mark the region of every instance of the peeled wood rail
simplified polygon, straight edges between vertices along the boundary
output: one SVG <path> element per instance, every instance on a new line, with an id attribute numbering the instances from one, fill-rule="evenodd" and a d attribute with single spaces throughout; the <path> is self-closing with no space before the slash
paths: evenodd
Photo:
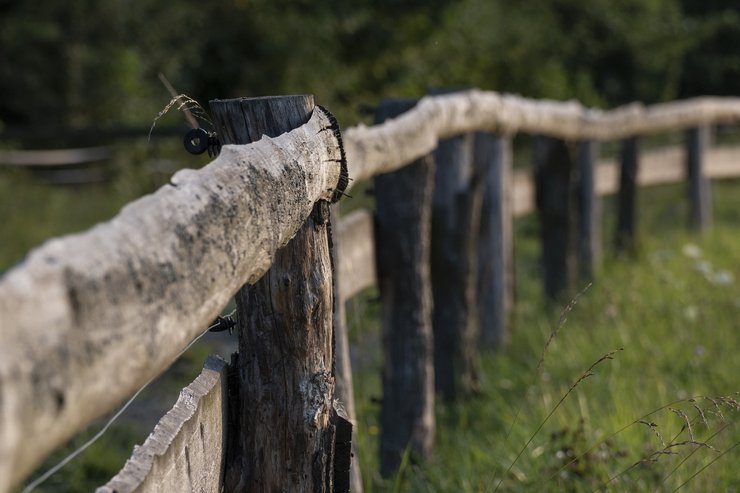
<path id="1" fill-rule="evenodd" d="M 110 151 L 105 147 L 93 147 L 89 148 L 46 150 L 0 151 L 0 165 L 19 166 L 67 166 L 105 160 L 110 157 Z"/>
<path id="2" fill-rule="evenodd" d="M 328 115 L 319 108 L 306 125 L 274 139 L 266 138 L 247 146 L 225 146 L 218 159 L 199 171 L 183 170 L 158 192 L 127 205 L 116 218 L 81 234 L 54 239 L 33 251 L 24 262 L 7 273 L 0 282 L 0 489 L 4 493 L 31 471 L 48 452 L 116 405 L 170 365 L 179 352 L 217 316 L 240 286 L 258 279 L 270 265 L 275 251 L 289 240 L 301 226 L 317 200 L 331 197 L 339 179 L 340 146 Z M 286 171 L 285 163 L 302 162 L 303 168 Z"/>
<path id="3" fill-rule="evenodd" d="M 548 135 L 570 140 L 614 140 L 636 135 L 657 133 L 709 124 L 728 123 L 740 120 L 740 98 L 704 97 L 646 107 L 636 103 L 608 111 L 589 109 L 576 102 L 561 102 L 531 99 L 476 90 L 445 95 L 425 97 L 410 111 L 382 125 L 368 127 L 363 125 L 347 129 L 343 134 L 350 175 L 355 183 L 379 174 L 397 169 L 433 151 L 440 139 L 468 132 L 487 131 L 503 134 L 522 132 Z"/>
<path id="4" fill-rule="evenodd" d="M 209 357 L 202 372 L 192 383 L 182 390 L 174 407 L 161 419 L 143 445 L 135 447 L 133 454 L 119 473 L 105 485 L 97 489 L 95 493 L 128 493 L 136 491 L 157 491 L 166 492 L 189 491 L 204 493 L 221 493 L 222 465 L 228 423 L 225 417 L 227 390 L 227 363 L 219 358 Z"/>
<path id="5" fill-rule="evenodd" d="M 641 186 L 650 186 L 682 182 L 686 180 L 685 148 L 677 146 L 671 146 L 641 153 L 640 158 L 640 167 L 636 182 Z M 740 146 L 733 145 L 711 148 L 706 152 L 705 174 L 708 178 L 717 179 L 740 177 Z M 513 215 L 522 216 L 535 211 L 534 184 L 530 170 L 517 170 L 513 176 Z M 595 190 L 598 195 L 609 195 L 617 193 L 619 188 L 619 162 L 615 159 L 602 159 L 595 167 Z"/>
<path id="6" fill-rule="evenodd" d="M 275 252 L 300 228 L 316 201 L 333 196 L 339 177 L 340 146 L 327 115 L 318 109 L 306 125 L 279 137 L 244 146 L 226 146 L 218 159 L 200 171 L 184 170 L 173 176 L 172 184 L 125 207 L 117 217 L 82 234 L 50 240 L 0 280 L 0 493 L 17 484 L 46 454 L 98 416 L 110 410 L 150 378 L 159 374 L 196 335 L 200 334 L 241 285 L 256 281 L 268 268 Z M 433 151 L 439 139 L 479 129 L 509 134 L 518 131 L 547 133 L 571 139 L 582 138 L 606 139 L 740 119 L 740 99 L 705 98 L 644 108 L 638 104 L 608 112 L 586 109 L 576 103 L 539 101 L 478 91 L 423 98 L 414 110 L 384 124 L 370 128 L 361 126 L 347 130 L 343 138 L 353 183 L 400 167 Z M 285 163 L 301 162 L 303 172 L 296 167 L 286 171 Z M 356 283 L 347 292 L 356 292 L 364 283 Z"/>

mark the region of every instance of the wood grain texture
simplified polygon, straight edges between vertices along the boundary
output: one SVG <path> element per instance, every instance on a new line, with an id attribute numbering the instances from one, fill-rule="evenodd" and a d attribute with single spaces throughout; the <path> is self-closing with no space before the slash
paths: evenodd
<path id="1" fill-rule="evenodd" d="M 475 301 L 476 252 L 482 198 L 480 180 L 474 179 L 472 162 L 474 137 L 473 133 L 442 140 L 434 155 L 436 169 L 432 209 L 431 252 L 431 269 L 434 303 L 433 318 L 435 353 L 435 387 L 438 394 L 449 402 L 477 391 L 479 386 L 478 339 L 477 307 Z"/>
<path id="2" fill-rule="evenodd" d="M 18 483 L 48 453 L 94 419 L 108 411 L 173 362 L 175 356 L 217 316 L 240 285 L 257 280 L 271 264 L 275 251 L 293 236 L 311 212 L 315 201 L 331 198 L 340 175 L 340 149 L 326 113 L 317 109 L 307 124 L 281 137 L 266 138 L 247 146 L 225 146 L 217 160 L 200 170 L 181 170 L 159 191 L 127 205 L 115 218 L 84 233 L 50 240 L 30 253 L 26 259 L 0 279 L 0 493 Z"/>
<path id="3" fill-rule="evenodd" d="M 514 301 L 513 251 L 512 176 L 512 147 L 510 137 L 495 134 L 477 133 L 475 137 L 474 164 L 476 172 L 480 178 L 483 193 L 480 216 L 480 229 L 477 248 L 477 302 L 481 341 L 491 348 L 502 348 L 508 340 L 509 317 Z"/>
<path id="4" fill-rule="evenodd" d="M 541 246 L 541 254 L 545 295 L 552 300 L 561 301 L 566 298 L 575 280 L 576 268 L 576 235 L 577 227 L 575 197 L 575 161 L 572 150 L 564 140 L 550 137 L 537 136 L 534 147 L 536 198 Z"/>
<path id="5" fill-rule="evenodd" d="M 237 321 L 239 341 L 234 384 L 230 390 L 235 397 L 238 419 L 232 424 L 227 448 L 225 490 L 231 492 L 273 492 L 282 491 L 325 493 L 333 491 L 335 443 L 338 423 L 334 411 L 335 380 L 334 339 L 332 322 L 334 304 L 329 200 L 320 200 L 293 238 L 276 252 L 272 265 L 262 278 L 243 287 L 236 295 Z M 211 101 L 211 108 L 219 133 L 229 142 L 245 144 L 264 135 L 273 136 L 287 132 L 309 120 L 314 109 L 313 95 Z M 293 162 L 285 172 L 299 174 L 307 171 L 303 163 Z"/>
<path id="6" fill-rule="evenodd" d="M 686 181 L 685 150 L 681 147 L 674 146 L 642 152 L 640 159 L 641 165 L 638 170 L 637 181 L 640 186 L 652 186 Z M 707 149 L 704 167 L 704 174 L 711 179 L 723 179 L 740 177 L 740 146 L 722 146 Z M 533 212 L 535 208 L 534 185 L 530 172 L 526 170 L 515 170 L 513 176 L 513 213 L 516 218 Z M 619 165 L 616 159 L 600 159 L 594 169 L 596 194 L 600 196 L 616 194 L 619 187 Z"/>
<path id="7" fill-rule="evenodd" d="M 687 130 L 686 157 L 686 172 L 688 180 L 689 225 L 698 231 L 703 231 L 711 225 L 712 217 L 711 183 L 705 171 L 706 165 L 706 151 L 709 147 L 711 132 L 707 125 Z"/>
<path id="8" fill-rule="evenodd" d="M 396 472 L 407 448 L 413 460 L 428 458 L 432 451 L 435 436 L 434 391 L 434 350 L 432 322 L 433 305 L 430 266 L 430 237 L 432 221 L 432 198 L 434 189 L 435 165 L 432 156 L 424 156 L 403 169 L 377 176 L 375 180 L 376 214 L 376 260 L 381 308 L 383 351 L 382 384 L 383 394 L 380 416 L 380 473 L 386 477 Z M 417 102 L 412 99 L 389 98 L 382 101 L 375 115 L 377 121 L 405 112 Z"/>
<path id="9" fill-rule="evenodd" d="M 97 489 L 95 493 L 168 493 L 172 492 L 195 493 L 220 493 L 222 485 L 223 453 L 227 424 L 224 418 L 227 394 L 227 363 L 218 357 L 211 356 L 207 360 L 201 373 L 192 383 L 182 390 L 176 404 L 158 423 L 143 445 L 134 447 L 133 454 L 119 473 L 103 486 Z"/>
<path id="10" fill-rule="evenodd" d="M 359 209 L 341 217 L 333 233 L 338 236 L 338 259 L 335 259 L 340 279 L 339 287 L 342 299 L 347 300 L 359 293 L 363 290 L 376 285 L 375 250 L 374 235 L 374 225 L 372 213 L 366 209 Z"/>
<path id="11" fill-rule="evenodd" d="M 615 140 L 637 135 L 675 130 L 711 123 L 732 122 L 740 120 L 740 98 L 703 97 L 669 103 L 646 106 L 635 103 L 607 111 L 587 108 L 574 101 L 565 102 L 529 99 L 518 96 L 477 90 L 425 97 L 410 111 L 383 124 L 370 127 L 361 125 L 347 129 L 343 135 L 350 173 L 355 183 L 381 173 L 399 168 L 433 151 L 440 139 L 475 131 L 486 131 L 512 134 L 518 132 L 539 133 L 568 140 Z"/>
<path id="12" fill-rule="evenodd" d="M 595 172 L 594 168 L 598 159 L 599 143 L 588 140 L 583 140 L 578 142 L 576 178 L 577 214 L 578 227 L 577 232 L 577 241 L 578 261 L 580 280 L 585 282 L 593 279 L 597 270 L 601 254 L 601 232 L 602 212 L 601 203 L 596 194 L 595 179 Z"/>
<path id="13" fill-rule="evenodd" d="M 332 251 L 335 273 L 333 277 L 334 303 L 333 324 L 335 344 L 335 397 L 344 407 L 347 419 L 356 426 L 356 417 L 352 370 L 346 312 L 346 302 L 348 298 L 343 290 L 344 281 L 353 277 L 352 271 L 343 272 L 342 268 L 344 252 L 341 247 L 343 240 L 348 239 L 351 243 L 354 238 L 372 243 L 373 233 L 363 235 L 359 233 L 349 237 L 339 234 L 341 220 L 339 204 L 333 204 L 331 212 L 332 242 Z M 358 449 L 356 440 L 351 440 L 349 456 L 355 458 L 349 461 L 349 488 L 353 493 L 363 493 L 363 486 Z M 370 259 L 375 258 L 371 254 Z"/>
<path id="14" fill-rule="evenodd" d="M 636 219 L 638 172 L 640 165 L 638 138 L 633 136 L 623 140 L 620 158 L 619 187 L 617 198 L 617 220 L 614 241 L 617 251 L 625 253 L 632 253 L 635 247 L 636 237 Z"/>

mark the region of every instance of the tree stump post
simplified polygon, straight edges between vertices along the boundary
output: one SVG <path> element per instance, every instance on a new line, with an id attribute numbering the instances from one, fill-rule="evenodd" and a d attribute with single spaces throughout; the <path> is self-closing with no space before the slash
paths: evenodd
<path id="1" fill-rule="evenodd" d="M 253 285 L 246 285 L 236 295 L 239 341 L 239 349 L 233 370 L 236 385 L 228 389 L 236 408 L 229 411 L 235 419 L 229 425 L 225 489 L 230 492 L 272 492 L 276 491 L 329 492 L 334 490 L 335 439 L 345 440 L 348 423 L 334 409 L 334 363 L 332 269 L 330 252 L 329 203 L 322 201 L 315 204 L 312 214 L 291 241 L 276 253 L 273 265 L 263 277 Z M 237 99 L 211 102 L 211 109 L 222 144 L 245 144 L 258 140 L 264 135 L 275 137 L 307 122 L 314 109 L 313 96 L 296 96 Z M 299 173 L 295 163 L 285 163 L 285 173 Z M 264 200 L 278 199 L 265 195 Z M 253 190 L 257 195 L 265 191 Z"/>
<path id="2" fill-rule="evenodd" d="M 712 224 L 711 182 L 704 172 L 704 159 L 710 140 L 710 127 L 705 125 L 700 127 L 692 128 L 687 131 L 687 159 L 686 163 L 687 169 L 689 204 L 689 223 L 692 228 L 698 231 L 703 231 Z"/>
<path id="3" fill-rule="evenodd" d="M 591 140 L 587 140 L 578 142 L 578 211 L 578 247 L 579 271 L 581 280 L 588 281 L 594 278 L 601 254 L 601 207 L 600 202 L 596 194 L 595 185 L 594 164 L 598 157 L 598 143 Z"/>
<path id="4" fill-rule="evenodd" d="M 545 295 L 551 300 L 560 301 L 569 294 L 575 275 L 575 224 L 573 211 L 574 207 L 573 166 L 572 159 L 566 142 L 560 139 L 544 136 L 536 136 L 534 140 L 536 203 L 539 215 Z"/>
<path id="5" fill-rule="evenodd" d="M 383 475 L 393 474 L 398 468 L 405 450 L 409 446 L 414 457 L 426 458 L 432 450 L 435 430 L 432 313 L 432 293 L 430 267 L 431 205 L 434 181 L 434 162 L 431 156 L 426 156 L 397 171 L 380 175 L 375 178 L 376 216 L 376 249 L 378 284 L 380 293 L 384 356 L 380 446 L 380 468 Z M 376 112 L 376 124 L 399 115 L 416 105 L 416 99 L 387 99 L 382 101 Z"/>
<path id="6" fill-rule="evenodd" d="M 635 219 L 636 197 L 637 178 L 639 162 L 638 137 L 631 137 L 624 140 L 622 146 L 620 165 L 620 177 L 618 197 L 618 209 L 617 226 L 615 238 L 615 247 L 619 253 L 633 253 L 635 246 Z"/>
<path id="7" fill-rule="evenodd" d="M 475 133 L 474 162 L 475 172 L 479 176 L 482 189 L 482 198 L 480 216 L 480 226 L 477 250 L 477 303 L 481 340 L 487 346 L 493 348 L 501 348 L 508 339 L 508 322 L 513 303 L 513 255 L 512 170 L 512 151 L 510 136 L 484 133 Z"/>
<path id="8" fill-rule="evenodd" d="M 481 187 L 473 172 L 473 133 L 441 140 L 434 154 L 436 168 L 432 215 L 431 268 L 434 304 L 433 319 L 435 353 L 435 390 L 447 401 L 452 403 L 457 397 L 475 393 L 479 389 L 478 346 L 479 335 L 476 312 L 475 252 L 480 218 Z M 458 89 L 438 89 L 430 92 L 436 95 L 454 92 Z"/>

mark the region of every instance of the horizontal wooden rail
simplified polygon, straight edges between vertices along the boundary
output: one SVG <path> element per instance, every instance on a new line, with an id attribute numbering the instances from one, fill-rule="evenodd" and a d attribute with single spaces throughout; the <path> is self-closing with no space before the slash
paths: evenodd
<path id="1" fill-rule="evenodd" d="M 181 350 L 207 327 L 241 285 L 257 280 L 270 265 L 275 251 L 289 240 L 302 225 L 318 199 L 331 199 L 340 177 L 341 147 L 329 114 L 318 108 L 308 123 L 290 133 L 244 146 L 225 146 L 217 160 L 200 170 L 182 170 L 173 177 L 172 184 L 125 207 L 115 218 L 84 233 L 51 240 L 31 252 L 26 259 L 0 280 L 0 492 L 6 492 L 23 478 L 52 450 L 100 415 L 107 412 L 172 363 Z"/>
<path id="2" fill-rule="evenodd" d="M 90 148 L 48 150 L 20 150 L 0 151 L 0 165 L 21 166 L 65 166 L 76 165 L 105 160 L 110 157 L 110 153 L 107 147 L 92 147 Z"/>
<path id="3" fill-rule="evenodd" d="M 202 372 L 192 383 L 182 390 L 176 404 L 159 422 L 142 446 L 136 446 L 132 455 L 120 472 L 105 485 L 97 489 L 95 493 L 132 493 L 189 491 L 207 493 L 220 493 L 222 484 L 223 460 L 226 432 L 227 364 L 218 357 L 208 357 Z"/>
<path id="4" fill-rule="evenodd" d="M 310 213 L 315 201 L 333 197 L 340 180 L 341 146 L 331 118 L 319 108 L 307 124 L 287 134 L 245 146 L 225 146 L 219 158 L 201 170 L 180 170 L 168 186 L 125 207 L 117 217 L 82 234 L 53 239 L 30 253 L 27 259 L 0 280 L 0 493 L 16 485 L 47 453 L 102 414 L 109 410 L 166 367 L 192 339 L 202 332 L 240 286 L 257 280 L 271 264 L 275 251 L 292 237 Z M 612 139 L 740 119 L 740 98 L 703 98 L 653 106 L 631 105 L 611 111 L 591 110 L 573 102 L 541 101 L 475 90 L 424 98 L 412 110 L 379 126 L 349 128 L 343 136 L 352 183 L 401 167 L 431 152 L 442 138 L 473 131 L 494 131 L 504 135 L 522 131 L 552 135 L 568 139 Z M 344 257 L 339 269 L 359 278 L 344 289 L 351 295 L 374 282 L 370 217 L 357 213 L 357 227 L 366 243 L 343 239 Z M 722 148 L 708 151 L 708 176 L 736 176 L 736 153 Z M 530 178 L 515 175 L 514 214 L 532 211 Z M 597 170 L 598 190 L 613 190 L 616 172 Z M 669 173 L 641 179 L 643 185 L 682 178 L 672 167 Z M 646 152 L 641 169 L 650 169 L 651 156 Z"/>
<path id="5" fill-rule="evenodd" d="M 715 124 L 740 120 L 740 98 L 705 97 L 649 106 L 636 103 L 608 111 L 587 108 L 576 102 L 562 102 L 532 99 L 477 90 L 472 90 L 437 96 L 426 96 L 411 110 L 396 118 L 371 127 L 362 125 L 347 129 L 343 134 L 349 167 L 349 172 L 355 183 L 379 174 L 397 169 L 429 153 L 436 148 L 439 139 L 474 131 L 488 131 L 509 134 L 518 132 L 539 133 L 571 140 L 592 139 L 598 140 L 621 139 L 629 136 L 683 129 L 704 124 Z"/>
<path id="6" fill-rule="evenodd" d="M 637 179 L 640 186 L 649 186 L 681 182 L 686 180 L 685 149 L 681 147 L 676 146 L 663 148 L 645 152 L 640 155 L 640 165 Z M 706 176 L 716 179 L 740 177 L 740 146 L 724 146 L 708 149 L 706 157 Z M 529 170 L 519 170 L 514 173 L 513 213 L 516 217 L 528 214 L 535 210 L 535 193 L 533 179 Z M 609 195 L 617 192 L 619 185 L 619 162 L 614 159 L 606 159 L 600 161 L 595 168 L 595 187 L 597 195 Z"/>
<path id="7" fill-rule="evenodd" d="M 339 236 L 338 273 L 340 279 L 341 299 L 346 300 L 354 296 L 363 290 L 376 284 L 375 249 L 373 220 L 372 213 L 366 209 L 359 209 L 341 218 L 337 227 L 337 232 Z"/>

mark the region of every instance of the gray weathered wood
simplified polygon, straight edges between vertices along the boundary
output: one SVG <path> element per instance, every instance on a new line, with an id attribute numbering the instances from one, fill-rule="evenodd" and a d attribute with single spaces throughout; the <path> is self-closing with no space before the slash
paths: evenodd
<path id="1" fill-rule="evenodd" d="M 119 473 L 103 486 L 97 489 L 95 493 L 165 493 L 176 492 L 221 493 L 223 466 L 223 452 L 227 427 L 224 415 L 227 403 L 227 363 L 217 357 L 211 356 L 207 360 L 201 373 L 192 383 L 182 390 L 176 404 L 158 423 L 143 445 L 134 447 L 133 453 Z"/>
<path id="2" fill-rule="evenodd" d="M 307 124 L 289 134 L 243 146 L 224 146 L 219 158 L 201 170 L 181 170 L 159 191 L 127 205 L 114 219 L 81 234 L 52 239 L 30 253 L 24 261 L 0 278 L 0 492 L 18 483 L 45 455 L 97 417 L 112 409 L 147 381 L 167 368 L 180 351 L 218 315 L 241 284 L 258 279 L 271 263 L 275 251 L 293 236 L 311 212 L 315 200 L 332 198 L 340 176 L 340 147 L 327 113 L 317 109 Z"/>
<path id="3" fill-rule="evenodd" d="M 687 133 L 686 165 L 687 169 L 689 208 L 689 223 L 694 229 L 702 231 L 711 225 L 712 217 L 711 183 L 704 170 L 706 151 L 709 145 L 710 130 L 708 126 L 690 128 Z"/>
<path id="4" fill-rule="evenodd" d="M 709 123 L 740 121 L 740 98 L 705 97 L 649 106 L 635 103 L 607 111 L 587 108 L 574 101 L 564 102 L 528 99 L 518 96 L 478 90 L 469 91 L 426 97 L 412 110 L 381 125 L 370 127 L 362 125 L 347 129 L 343 135 L 353 183 L 396 169 L 431 152 L 440 139 L 475 131 L 499 132 L 512 134 L 516 132 L 539 133 L 570 140 L 614 140 L 636 135 L 677 130 Z"/>
<path id="5" fill-rule="evenodd" d="M 595 274 L 601 253 L 601 205 L 597 197 L 595 185 L 595 173 L 594 169 L 595 163 L 598 158 L 598 143 L 591 141 L 579 141 L 578 146 L 577 190 L 578 224 L 578 261 L 581 280 L 592 280 Z"/>
<path id="6" fill-rule="evenodd" d="M 569 148 L 565 141 L 552 137 L 538 136 L 535 140 L 535 177 L 538 213 L 540 218 L 541 247 L 545 294 L 549 299 L 559 300 L 568 295 L 574 281 L 575 267 L 575 220 L 573 212 L 574 207 L 573 162 Z"/>
<path id="7" fill-rule="evenodd" d="M 478 256 L 477 281 L 477 302 L 481 341 L 489 347 L 500 348 L 505 344 L 508 338 L 508 321 L 513 304 L 514 287 L 513 266 L 512 155 L 511 140 L 509 136 L 479 133 L 475 137 L 474 166 L 480 179 L 483 193 L 480 216 L 480 228 L 477 251 Z"/>
<path id="8" fill-rule="evenodd" d="M 376 242 L 378 281 L 380 295 L 384 361 L 382 379 L 383 396 L 380 417 L 380 474 L 387 475 L 395 473 L 408 446 L 414 458 L 427 458 L 432 451 L 435 429 L 434 402 L 434 351 L 432 327 L 432 293 L 429 262 L 430 252 L 431 208 L 434 180 L 434 160 L 429 155 L 395 172 L 380 175 L 375 178 L 376 216 Z M 384 99 L 375 114 L 376 121 L 381 121 L 404 112 L 413 107 L 416 99 Z"/>
<path id="9" fill-rule="evenodd" d="M 14 150 L 0 151 L 0 165 L 21 166 L 42 166 L 46 167 L 51 166 L 66 166 L 83 164 L 110 159 L 110 153 L 107 147 L 91 147 L 89 148 L 63 149 L 45 150 Z"/>
<path id="10" fill-rule="evenodd" d="M 328 492 L 333 490 L 333 465 L 336 428 L 332 419 L 334 398 L 334 344 L 332 326 L 333 307 L 332 272 L 330 248 L 329 202 L 321 201 L 316 203 L 310 216 L 288 244 L 276 252 L 274 262 L 263 278 L 241 289 L 236 295 L 239 347 L 236 366 L 237 384 L 230 390 L 237 396 L 239 420 L 234 425 L 227 449 L 225 489 L 231 492 L 271 492 L 275 491 Z M 312 95 L 212 101 L 211 108 L 219 133 L 227 143 L 245 144 L 264 135 L 276 136 L 304 124 L 310 117 L 314 107 Z M 279 203 L 281 195 L 264 195 L 263 200 Z M 292 174 L 302 165 L 295 163 L 284 172 Z"/>
<path id="11" fill-rule="evenodd" d="M 434 154 L 436 166 L 432 216 L 431 266 L 434 301 L 435 386 L 437 393 L 449 401 L 478 390 L 478 368 L 477 353 L 478 331 L 475 298 L 475 250 L 479 225 L 480 203 L 479 182 L 473 183 L 472 155 L 473 151 L 473 133 L 442 140 Z"/>
<path id="12" fill-rule="evenodd" d="M 686 179 L 684 149 L 675 146 L 646 151 L 640 155 L 640 166 L 638 170 L 637 181 L 640 186 L 650 186 L 681 182 Z M 713 179 L 740 177 L 740 146 L 721 146 L 707 149 L 704 168 L 706 177 Z M 531 213 L 535 210 L 534 186 L 532 178 L 527 171 L 519 170 L 513 173 L 513 212 L 515 217 Z M 594 168 L 595 176 L 595 191 L 598 196 L 616 194 L 619 189 L 619 161 L 614 159 L 601 159 Z"/>
<path id="13" fill-rule="evenodd" d="M 369 287 L 376 285 L 374 230 L 373 217 L 371 212 L 366 209 L 358 209 L 340 218 L 334 233 L 339 237 L 339 256 L 335 260 L 340 279 L 341 298 L 347 300 Z"/>
<path id="14" fill-rule="evenodd" d="M 343 405 L 349 421 L 356 425 L 356 415 L 352 373 L 346 316 L 346 304 L 347 298 L 344 293 L 343 286 L 345 279 L 349 279 L 352 274 L 348 272 L 344 278 L 341 266 L 343 253 L 341 245 L 345 239 L 351 241 L 355 238 L 345 238 L 339 232 L 341 220 L 339 207 L 336 203 L 332 208 L 331 224 L 332 228 L 332 251 L 335 273 L 333 277 L 334 303 L 333 325 L 335 342 L 335 376 L 336 380 L 335 393 L 336 397 Z M 355 459 L 349 464 L 351 492 L 362 493 L 363 489 L 362 477 L 359 463 L 357 445 L 356 441 L 351 440 L 351 452 Z M 366 236 L 365 241 L 372 243 L 371 236 Z"/>
<path id="15" fill-rule="evenodd" d="M 635 222 L 636 192 L 638 172 L 639 154 L 637 137 L 631 137 L 623 141 L 620 166 L 620 179 L 619 183 L 617 220 L 615 240 L 615 246 L 619 252 L 631 252 L 635 246 Z"/>
<path id="16" fill-rule="evenodd" d="M 711 147 L 707 151 L 705 171 L 708 178 L 715 179 L 738 177 L 740 176 L 740 146 Z"/>

